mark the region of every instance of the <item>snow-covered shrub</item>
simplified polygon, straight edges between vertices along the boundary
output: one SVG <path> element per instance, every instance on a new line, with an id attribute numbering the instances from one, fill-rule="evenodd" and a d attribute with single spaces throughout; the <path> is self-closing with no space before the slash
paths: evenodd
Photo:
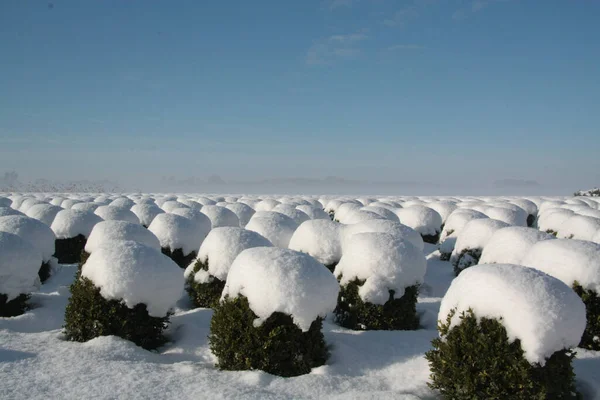
<path id="1" fill-rule="evenodd" d="M 366 206 L 359 209 L 362 211 L 369 211 L 379 215 L 385 219 L 391 220 L 392 221 L 399 222 L 399 218 L 397 214 L 389 209 L 387 208 L 375 206 Z"/>
<path id="2" fill-rule="evenodd" d="M 246 226 L 246 229 L 254 231 L 260 234 L 271 242 L 274 246 L 282 248 L 287 248 L 291 238 L 298 226 L 294 220 L 283 214 L 271 211 L 257 211 Z"/>
<path id="3" fill-rule="evenodd" d="M 419 318 L 416 312 L 417 295 L 419 286 L 423 281 L 426 269 L 426 260 L 422 252 L 408 241 L 386 233 L 359 233 L 351 236 L 333 273 L 339 279 L 341 288 L 335 313 L 336 322 L 346 328 L 358 330 L 406 330 L 417 329 L 419 325 Z"/>
<path id="4" fill-rule="evenodd" d="M 282 203 L 274 199 L 265 199 L 256 203 L 254 207 L 253 207 L 257 212 L 260 211 L 270 211 L 276 206 Z"/>
<path id="5" fill-rule="evenodd" d="M 241 252 L 231 266 L 221 300 L 213 314 L 209 339 L 211 350 L 218 360 L 218 367 L 227 370 L 261 370 L 279 376 L 295 376 L 309 373 L 313 368 L 324 364 L 328 357 L 328 350 L 321 331 L 323 318 L 334 309 L 339 288 L 334 276 L 322 265 L 309 255 L 291 250 L 271 247 L 257 247 Z"/>
<path id="6" fill-rule="evenodd" d="M 110 206 L 124 209 L 129 210 L 130 210 L 132 206 L 134 206 L 135 202 L 129 198 L 125 197 L 118 197 L 109 203 Z"/>
<path id="7" fill-rule="evenodd" d="M 297 209 L 296 210 L 296 206 L 288 204 L 280 204 L 274 207 L 272 211 L 278 212 L 287 216 L 293 219 L 296 224 L 299 225 L 311 218 L 305 213 Z"/>
<path id="8" fill-rule="evenodd" d="M 59 263 L 76 263 L 80 262 L 82 252 L 84 249 L 86 241 L 95 225 L 103 220 L 99 216 L 88 211 L 69 210 L 63 210 L 57 213 L 51 226 L 51 228 L 56 237 L 55 246 L 55 252 L 54 256 L 57 258 Z"/>
<path id="9" fill-rule="evenodd" d="M 240 227 L 240 223 L 239 219 L 235 213 L 228 208 L 214 205 L 202 206 L 201 212 L 207 216 L 211 220 L 212 228 L 223 227 Z"/>
<path id="10" fill-rule="evenodd" d="M 1 196 L 0 197 L 0 207 L 10 207 L 12 203 L 12 200 L 8 198 Z"/>
<path id="11" fill-rule="evenodd" d="M 542 271 L 557 278 L 575 290 L 585 304 L 587 317 L 587 324 L 579 346 L 587 349 L 600 350 L 600 245 L 592 242 L 570 239 L 557 239 L 549 241 L 542 241 L 533 246 L 523 260 L 522 264 Z"/>
<path id="12" fill-rule="evenodd" d="M 25 215 L 31 218 L 36 219 L 50 227 L 57 213 L 63 209 L 61 207 L 48 204 L 36 204 L 28 209 Z"/>
<path id="13" fill-rule="evenodd" d="M 539 230 L 549 233 L 556 236 L 563 225 L 570 217 L 576 215 L 573 211 L 565 209 L 559 208 L 547 208 L 539 214 L 537 219 L 536 224 Z"/>
<path id="14" fill-rule="evenodd" d="M 36 198 L 29 198 L 24 201 L 20 205 L 19 209 L 22 213 L 26 213 L 28 209 L 35 205 L 40 204 L 48 204 Z"/>
<path id="15" fill-rule="evenodd" d="M 200 248 L 197 259 L 186 268 L 184 276 L 187 282 L 186 289 L 193 304 L 197 307 L 215 307 L 220 299 L 230 267 L 237 256 L 246 249 L 257 247 L 272 247 L 271 243 L 258 233 L 241 228 L 231 227 L 220 227 L 210 231 Z"/>
<path id="16" fill-rule="evenodd" d="M 445 399 L 558 399 L 577 398 L 573 368 L 571 362 L 574 355 L 569 349 L 577 345 L 585 326 L 585 312 L 582 302 L 571 289 L 559 280 L 536 270 L 515 265 L 497 265 L 477 265 L 464 271 L 452 283 L 441 303 L 438 326 L 440 337 L 433 340 L 433 349 L 425 354 L 431 369 L 430 387 L 440 392 Z"/>
<path id="17" fill-rule="evenodd" d="M 451 201 L 439 201 L 437 202 L 432 202 L 427 204 L 427 207 L 431 208 L 440 214 L 442 221 L 442 230 L 445 223 L 448 218 L 457 208 L 456 203 Z"/>
<path id="18" fill-rule="evenodd" d="M 330 217 L 333 221 L 335 218 L 335 213 L 339 207 L 345 202 L 339 199 L 334 199 L 326 202 L 324 209 L 324 213 L 325 211 Z"/>
<path id="19" fill-rule="evenodd" d="M 21 237 L 27 241 L 41 253 L 42 257 L 42 262 L 40 263 L 38 275 L 42 283 L 46 281 L 50 276 L 52 271 L 51 263 L 55 252 L 55 242 L 56 238 L 52 230 L 45 224 L 35 219 L 24 216 L 7 216 L 5 217 L 0 217 L 0 231 L 11 233 Z"/>
<path id="20" fill-rule="evenodd" d="M 169 200 L 161 204 L 160 208 L 166 212 L 168 213 L 177 208 L 188 208 L 190 207 L 178 201 L 174 200 Z"/>
<path id="21" fill-rule="evenodd" d="M 509 226 L 496 231 L 488 241 L 484 248 L 479 262 L 482 264 L 520 264 L 532 246 L 540 241 L 546 240 L 555 239 L 553 235 L 531 228 L 523 227 Z"/>
<path id="22" fill-rule="evenodd" d="M 381 215 L 374 212 L 365 210 L 358 209 L 354 209 L 344 213 L 343 215 L 338 218 L 337 214 L 335 220 L 335 221 L 340 223 L 349 225 L 371 220 L 381 219 L 385 220 L 386 218 L 382 217 Z"/>
<path id="23" fill-rule="evenodd" d="M 36 289 L 38 281 L 38 273 L 42 260 L 41 253 L 28 241 L 12 233 L 0 231 L 0 317 L 10 317 L 23 314 L 26 310 L 30 292 Z"/>
<path id="24" fill-rule="evenodd" d="M 0 217 L 14 215 L 24 215 L 23 213 L 19 211 L 9 207 L 0 207 Z"/>
<path id="25" fill-rule="evenodd" d="M 156 216 L 148 228 L 159 240 L 161 247 L 163 253 L 171 258 L 182 268 L 186 268 L 196 257 L 197 251 L 211 229 L 211 225 L 201 224 L 176 214 L 164 213 Z"/>
<path id="26" fill-rule="evenodd" d="M 81 275 L 71 286 L 71 295 L 65 313 L 65 334 L 68 340 L 84 342 L 99 336 L 115 335 L 131 341 L 145 349 L 153 349 L 165 343 L 163 331 L 169 321 L 170 310 L 181 296 L 184 284 L 180 270 L 174 262 L 157 250 L 134 241 L 114 241 L 105 246 L 101 246 L 92 253 L 82 268 Z"/>
<path id="27" fill-rule="evenodd" d="M 349 246 L 348 241 L 354 234 L 374 232 L 387 233 L 410 242 L 422 252 L 424 248 L 424 243 L 421 235 L 411 228 L 398 222 L 382 219 L 375 220 L 370 220 L 350 225 L 344 225 L 340 227 L 342 249 L 343 249 Z"/>
<path id="28" fill-rule="evenodd" d="M 301 224 L 294 233 L 289 243 L 290 249 L 306 253 L 310 255 L 323 264 L 332 272 L 339 261 L 342 255 L 340 232 L 340 224 L 332 221 L 327 218 L 307 221 Z"/>
<path id="29" fill-rule="evenodd" d="M 439 241 L 440 235 L 442 228 L 442 219 L 439 213 L 431 208 L 419 205 L 411 205 L 411 206 L 397 210 L 398 215 L 401 223 L 410 227 L 419 233 L 422 237 L 424 242 L 435 244 Z"/>
<path id="30" fill-rule="evenodd" d="M 83 202 L 75 204 L 70 208 L 73 210 L 78 210 L 94 212 L 99 206 L 100 208 L 100 204 L 92 202 Z"/>
<path id="31" fill-rule="evenodd" d="M 139 224 L 140 222 L 137 216 L 129 209 L 112 206 L 100 206 L 93 212 L 104 220 L 120 220 Z"/>
<path id="32" fill-rule="evenodd" d="M 234 204 L 229 204 L 225 207 L 232 211 L 236 214 L 238 218 L 240 223 L 240 227 L 245 227 L 253 215 L 254 215 L 255 211 L 252 207 L 243 203 L 232 203 Z"/>
<path id="33" fill-rule="evenodd" d="M 521 198 L 517 199 L 511 199 L 509 202 L 516 205 L 522 209 L 527 213 L 527 217 L 526 221 L 528 227 L 533 227 L 538 213 L 538 206 L 533 201 L 526 199 Z"/>
<path id="34" fill-rule="evenodd" d="M 485 213 L 489 218 L 497 220 L 504 222 L 509 225 L 514 226 L 518 226 L 527 227 L 527 214 L 523 210 L 517 211 L 508 208 L 495 206 L 496 207 L 489 207 L 485 208 Z"/>
<path id="35" fill-rule="evenodd" d="M 327 213 L 321 208 L 311 205 L 298 205 L 300 206 L 296 206 L 296 208 L 306 214 L 311 220 L 322 219 L 330 219 L 330 217 L 328 213 Z"/>
<path id="36" fill-rule="evenodd" d="M 62 201 L 60 205 L 63 209 L 71 209 L 73 205 L 74 205 L 83 201 L 75 199 L 74 199 L 66 199 Z"/>
<path id="37" fill-rule="evenodd" d="M 509 227 L 506 223 L 498 220 L 487 218 L 473 219 L 467 223 L 458 236 L 454 249 L 450 258 L 450 261 L 454 268 L 455 275 L 457 275 L 466 268 L 478 264 L 484 247 L 496 231 L 502 228 Z"/>
<path id="38" fill-rule="evenodd" d="M 570 238 L 590 241 L 597 231 L 600 230 L 600 219 L 588 216 L 577 215 L 573 215 L 564 222 L 557 233 L 557 237 L 562 238 Z"/>
<path id="39" fill-rule="evenodd" d="M 458 208 L 453 212 L 452 212 L 445 222 L 444 227 L 440 235 L 439 246 L 441 260 L 449 260 L 458 236 L 460 232 L 469 221 L 476 219 L 487 218 L 487 216 L 481 212 L 466 208 Z"/>
<path id="40" fill-rule="evenodd" d="M 130 211 L 134 213 L 138 218 L 141 224 L 145 227 L 149 227 L 153 219 L 159 214 L 165 213 L 162 209 L 155 204 L 151 203 L 143 203 L 141 204 L 137 204 L 133 206 Z"/>

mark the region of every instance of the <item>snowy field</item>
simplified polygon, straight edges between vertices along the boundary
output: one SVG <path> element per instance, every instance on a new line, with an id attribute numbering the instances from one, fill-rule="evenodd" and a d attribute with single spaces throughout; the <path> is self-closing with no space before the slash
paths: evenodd
<path id="1" fill-rule="evenodd" d="M 168 343 L 152 352 L 116 336 L 99 337 L 84 343 L 67 341 L 63 330 L 65 310 L 78 265 L 52 263 L 52 274 L 44 284 L 34 283 L 28 312 L 16 317 L 0 318 L 0 397 L 5 399 L 70 398 L 254 398 L 259 399 L 278 398 L 380 398 L 435 399 L 438 395 L 428 387 L 430 368 L 424 356 L 439 333 L 436 328 L 441 303 L 455 277 L 455 269 L 475 268 L 476 264 L 508 263 L 533 267 L 566 282 L 574 277 L 589 287 L 599 287 L 600 199 L 587 197 L 502 198 L 422 197 L 242 196 L 137 194 L 0 194 L 0 233 L 8 225 L 1 220 L 21 214 L 46 224 L 58 239 L 83 235 L 91 238 L 85 250 L 95 254 L 101 238 L 114 233 L 93 231 L 93 227 L 102 221 L 117 220 L 147 226 L 152 234 L 134 233 L 152 247 L 184 248 L 184 254 L 220 251 L 199 247 L 212 229 L 235 226 L 258 232 L 276 246 L 303 250 L 325 265 L 351 252 L 352 236 L 364 232 L 397 232 L 426 258 L 426 269 L 419 291 L 417 309 L 421 328 L 411 331 L 355 331 L 339 327 L 330 313 L 325 320 L 322 331 L 332 354 L 326 364 L 301 377 L 283 378 L 260 371 L 222 371 L 215 367 L 217 360 L 210 350 L 208 341 L 212 309 L 194 308 L 186 292 L 182 291 L 166 332 Z M 574 366 L 578 391 L 587 399 L 600 399 L 600 352 L 578 348 Z M 306 230 L 308 220 L 330 221 L 330 215 L 340 229 Z M 567 256 L 568 272 L 551 262 Z M 0 278 L 6 281 L 10 268 L 0 264 Z M 225 251 L 221 251 L 225 272 L 231 263 Z M 519 305 L 513 297 L 502 310 Z M 36 236 L 22 229 L 25 240 Z M 40 249 L 40 260 L 50 258 Z M 568 243 L 549 247 L 547 242 Z M 536 261 L 550 258 L 540 267 Z M 0 246 L 0 253 L 12 251 Z M 81 210 L 69 214 L 64 210 Z"/>

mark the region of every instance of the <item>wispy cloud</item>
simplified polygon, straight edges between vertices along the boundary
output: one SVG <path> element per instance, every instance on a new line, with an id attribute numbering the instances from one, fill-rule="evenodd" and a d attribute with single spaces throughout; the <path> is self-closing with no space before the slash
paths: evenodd
<path id="1" fill-rule="evenodd" d="M 395 12 L 391 17 L 384 19 L 382 23 L 387 26 L 391 27 L 402 26 L 407 22 L 419 16 L 418 7 L 415 5 L 411 5 L 405 7 L 402 9 Z"/>
<path id="2" fill-rule="evenodd" d="M 425 49 L 425 47 L 423 46 L 418 45 L 414 44 L 397 44 L 399 45 L 394 45 L 387 48 L 385 49 L 388 51 L 392 51 L 411 50 L 418 50 Z"/>
<path id="3" fill-rule="evenodd" d="M 318 40 L 308 49 L 305 62 L 309 65 L 329 65 L 340 59 L 352 59 L 358 57 L 361 52 L 360 43 L 368 38 L 368 35 L 363 31 L 355 33 L 338 35 L 334 35 Z"/>

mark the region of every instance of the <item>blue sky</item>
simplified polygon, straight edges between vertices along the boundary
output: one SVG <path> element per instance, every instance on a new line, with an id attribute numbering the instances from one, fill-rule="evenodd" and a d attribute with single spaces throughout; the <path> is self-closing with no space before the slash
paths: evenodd
<path id="1" fill-rule="evenodd" d="M 162 176 L 201 177 L 217 174 L 227 181 L 296 177 L 319 178 L 335 176 L 362 181 L 414 181 L 440 186 L 442 192 L 520 192 L 525 185 L 494 185 L 500 179 L 536 181 L 527 191 L 560 194 L 600 184 L 600 30 L 598 1 L 455 0 L 199 1 L 38 1 L 8 0 L 0 2 L 0 171 L 15 169 L 23 179 L 112 179 L 126 185 L 143 182 L 149 187 Z"/>

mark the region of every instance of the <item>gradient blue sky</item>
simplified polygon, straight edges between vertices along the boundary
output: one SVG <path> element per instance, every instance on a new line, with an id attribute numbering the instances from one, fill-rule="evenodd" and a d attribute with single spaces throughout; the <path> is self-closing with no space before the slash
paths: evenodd
<path id="1" fill-rule="evenodd" d="M 113 179 L 125 185 L 142 182 L 149 187 L 162 176 L 203 177 L 216 174 L 228 180 L 298 177 L 317 178 L 332 176 L 369 181 L 416 181 L 437 185 L 468 187 L 470 192 L 489 192 L 495 180 L 516 179 L 536 181 L 541 185 L 529 191 L 560 194 L 600 184 L 600 1 L 584 0 L 457 0 L 197 1 L 158 1 L 4 0 L 0 4 L 0 171 L 15 169 L 23 179 Z"/>

